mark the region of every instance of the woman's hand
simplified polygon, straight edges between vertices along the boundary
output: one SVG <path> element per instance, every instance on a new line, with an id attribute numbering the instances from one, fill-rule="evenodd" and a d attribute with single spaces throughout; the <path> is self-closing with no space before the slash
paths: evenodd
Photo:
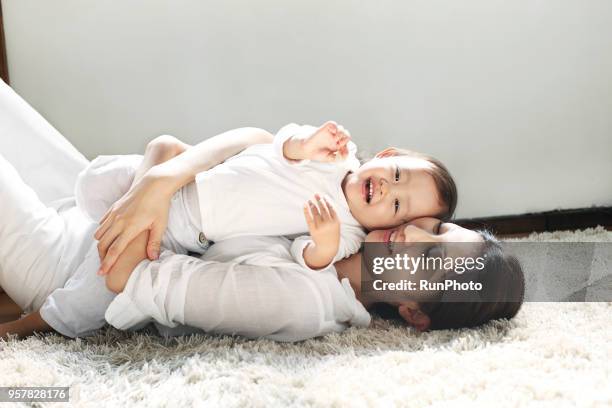
<path id="1" fill-rule="evenodd" d="M 149 230 L 149 238 L 146 248 L 147 257 L 152 260 L 158 258 L 162 237 L 166 229 L 167 225 L 170 202 L 173 192 L 164 187 L 163 177 L 158 176 L 154 167 L 120 199 L 112 206 L 102 219 L 99 226 L 94 235 L 98 241 L 98 250 L 102 262 L 98 273 L 102 275 L 107 274 L 130 242 L 143 231 Z"/>

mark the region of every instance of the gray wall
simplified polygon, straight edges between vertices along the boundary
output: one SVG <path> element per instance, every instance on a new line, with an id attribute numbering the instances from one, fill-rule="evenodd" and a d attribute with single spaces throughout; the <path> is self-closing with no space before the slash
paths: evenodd
<path id="1" fill-rule="evenodd" d="M 545 0 L 397 1 L 279 1 L 272 0 L 188 1 L 137 0 L 94 1 L 74 0 L 2 0 L 12 86 L 90 159 L 99 154 L 138 152 L 154 135 L 169 133 L 193 143 L 227 129 L 251 124 L 274 131 L 289 121 L 316 124 L 331 118 L 347 125 L 361 148 L 372 152 L 391 144 L 435 154 L 449 165 L 460 186 L 459 217 L 470 217 L 612 204 L 612 2 L 605 0 L 573 1 Z"/>

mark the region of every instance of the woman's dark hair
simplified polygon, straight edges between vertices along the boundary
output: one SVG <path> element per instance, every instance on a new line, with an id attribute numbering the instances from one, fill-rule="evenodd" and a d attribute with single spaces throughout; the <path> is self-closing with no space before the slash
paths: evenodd
<path id="1" fill-rule="evenodd" d="M 396 156 L 403 156 L 421 159 L 431 164 L 430 168 L 424 170 L 431 175 L 438 191 L 440 203 L 445 207 L 444 211 L 434 216 L 444 221 L 450 220 L 453 215 L 457 205 L 458 199 L 458 194 L 456 184 L 447 167 L 440 161 L 432 156 L 422 153 L 406 149 L 396 148 L 392 148 Z M 362 164 L 369 159 L 359 156 L 358 159 Z"/>
<path id="2" fill-rule="evenodd" d="M 484 249 L 482 254 L 485 258 L 483 270 L 471 269 L 460 275 L 455 274 L 453 279 L 459 282 L 478 282 L 482 283 L 483 290 L 480 296 L 486 300 L 453 302 L 449 300 L 419 303 L 420 309 L 431 319 L 430 330 L 447 329 L 453 329 L 479 326 L 491 320 L 502 319 L 511 319 L 517 314 L 523 302 L 525 287 L 524 275 L 520 264 L 516 257 L 504 254 L 502 247 L 495 237 L 488 231 L 479 231 L 484 240 Z M 403 320 L 399 315 L 396 308 L 386 304 L 378 304 L 373 310 L 383 318 L 398 318 Z M 443 291 L 442 297 L 447 299 L 460 298 L 464 294 L 451 290 Z"/>

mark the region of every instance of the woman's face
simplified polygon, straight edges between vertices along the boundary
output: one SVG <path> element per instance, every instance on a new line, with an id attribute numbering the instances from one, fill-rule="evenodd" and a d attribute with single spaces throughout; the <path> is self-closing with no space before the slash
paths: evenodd
<path id="1" fill-rule="evenodd" d="M 445 223 L 438 219 L 430 217 L 422 217 L 411 221 L 395 228 L 371 231 L 366 237 L 365 242 L 381 242 L 386 243 L 393 242 L 404 243 L 427 242 L 446 242 L 450 243 L 463 242 L 482 242 L 482 238 L 480 234 L 452 223 Z"/>
<path id="2" fill-rule="evenodd" d="M 451 223 L 446 223 L 431 217 L 419 218 L 395 228 L 370 232 L 365 239 L 366 243 L 382 243 L 382 245 L 365 246 L 364 257 L 370 263 L 374 257 L 383 253 L 385 257 L 390 258 L 407 255 L 414 258 L 421 257 L 426 259 L 430 256 L 456 259 L 463 257 L 478 257 L 482 249 L 477 243 L 483 242 L 482 236 L 478 233 Z M 399 312 L 409 323 L 414 324 L 406 314 L 412 310 L 410 316 L 414 315 L 414 310 L 418 310 L 418 303 L 432 300 L 440 295 L 441 291 L 428 290 L 424 291 L 418 289 L 418 285 L 421 280 L 425 280 L 429 282 L 441 282 L 447 277 L 449 272 L 443 269 L 432 269 L 415 268 L 410 276 L 405 270 L 388 270 L 378 275 L 372 275 L 373 279 L 383 279 L 388 282 L 395 282 L 407 278 L 417 284 L 417 289 L 408 291 L 388 291 L 378 294 L 378 300 L 399 307 Z M 368 248 L 373 248 L 369 256 Z M 435 247 L 435 251 L 430 250 Z"/>

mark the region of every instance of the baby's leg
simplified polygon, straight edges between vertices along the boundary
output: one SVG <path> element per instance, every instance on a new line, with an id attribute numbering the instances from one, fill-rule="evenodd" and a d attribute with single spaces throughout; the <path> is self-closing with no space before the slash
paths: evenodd
<path id="1" fill-rule="evenodd" d="M 15 169 L 1 154 L 0 157 L 0 285 L 11 299 L 24 310 L 29 310 L 40 306 L 54 285 L 61 284 L 68 277 L 60 275 L 70 272 L 71 262 L 69 254 L 79 247 L 79 242 L 86 239 L 87 228 L 83 224 L 83 218 L 73 221 L 58 214 L 55 210 L 44 205 L 34 191 L 25 184 Z M 69 242 L 69 238 L 78 240 Z"/>
<path id="2" fill-rule="evenodd" d="M 142 155 L 117 155 L 115 156 L 100 156 L 93 160 L 78 176 L 75 187 L 75 194 L 77 205 L 92 221 L 98 222 L 110 207 L 127 192 L 130 188 L 139 165 L 142 161 Z"/>

